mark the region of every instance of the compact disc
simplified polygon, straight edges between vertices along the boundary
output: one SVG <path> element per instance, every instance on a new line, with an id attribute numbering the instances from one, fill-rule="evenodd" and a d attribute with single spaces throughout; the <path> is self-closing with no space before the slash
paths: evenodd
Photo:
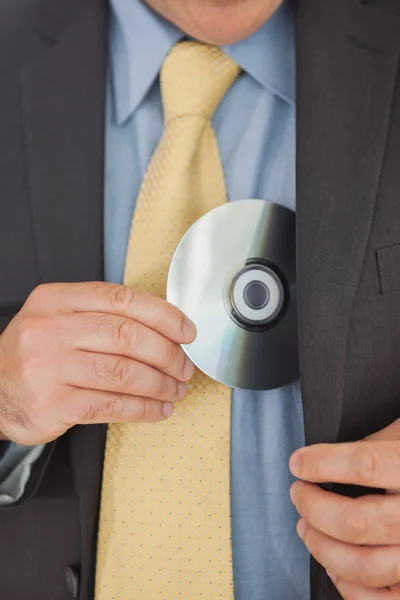
<path id="1" fill-rule="evenodd" d="M 225 204 L 207 213 L 190 228 L 177 247 L 170 266 L 167 287 L 167 300 L 181 309 L 197 326 L 197 339 L 191 344 L 182 347 L 197 367 L 210 377 L 230 387 L 248 390 L 265 390 L 277 388 L 297 380 L 299 376 L 296 301 L 295 218 L 294 211 L 264 200 L 242 200 Z"/>

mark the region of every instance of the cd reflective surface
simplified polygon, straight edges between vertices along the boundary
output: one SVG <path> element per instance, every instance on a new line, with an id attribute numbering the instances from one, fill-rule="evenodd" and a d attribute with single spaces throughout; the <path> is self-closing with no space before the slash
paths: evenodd
<path id="1" fill-rule="evenodd" d="M 242 200 L 225 204 L 206 214 L 191 227 L 179 244 L 172 260 L 167 283 L 167 300 L 177 306 L 195 322 L 197 329 L 197 339 L 191 344 L 182 347 L 197 367 L 213 379 L 234 388 L 253 390 L 269 390 L 288 384 L 299 378 L 296 304 L 295 215 L 293 211 L 264 200 Z"/>

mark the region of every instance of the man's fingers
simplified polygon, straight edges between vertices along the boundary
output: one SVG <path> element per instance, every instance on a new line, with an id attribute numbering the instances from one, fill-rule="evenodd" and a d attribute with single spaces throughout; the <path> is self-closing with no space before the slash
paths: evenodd
<path id="1" fill-rule="evenodd" d="M 165 301 L 146 293 L 123 286 L 102 282 L 89 282 L 87 283 L 49 284 L 37 287 L 31 295 L 28 301 L 31 305 L 41 309 L 70 312 L 94 312 L 112 314 L 130 318 L 157 331 L 162 335 L 177 343 L 189 343 L 193 341 L 196 334 L 194 326 L 179 309 Z"/>
<path id="2" fill-rule="evenodd" d="M 298 526 L 298 531 L 309 551 L 322 566 L 329 572 L 333 573 L 339 578 L 360 585 L 371 588 L 383 588 L 387 586 L 396 585 L 400 580 L 400 546 L 359 546 L 344 543 L 327 536 L 301 520 Z"/>
<path id="3" fill-rule="evenodd" d="M 400 600 L 400 586 L 393 586 L 389 588 L 377 589 L 373 589 L 350 583 L 341 579 L 337 579 L 333 582 L 344 600 Z"/>
<path id="4" fill-rule="evenodd" d="M 400 486 L 400 442 L 388 441 L 360 441 L 360 442 L 340 444 L 322 444 L 313 446 L 296 451 L 292 456 L 289 464 L 291 472 L 298 478 L 315 483 L 333 482 L 393 490 L 398 490 Z"/>
<path id="5" fill-rule="evenodd" d="M 74 424 L 78 415 L 78 424 L 94 424 L 132 422 L 160 422 L 170 417 L 173 411 L 173 404 L 142 397 L 138 397 L 122 394 L 75 388 L 71 388 L 69 405 L 70 411 L 74 413 Z"/>
<path id="6" fill-rule="evenodd" d="M 173 378 L 147 365 L 131 359 L 114 355 L 102 354 L 80 351 L 75 351 L 65 365 L 61 375 L 61 382 L 65 384 L 86 389 L 94 389 L 102 391 L 139 396 L 162 401 L 173 402 L 181 400 L 187 391 L 187 384 L 177 381 Z"/>
<path id="7" fill-rule="evenodd" d="M 119 317 L 102 313 L 90 313 L 83 315 L 73 313 L 66 318 L 66 329 L 76 332 L 74 336 L 74 344 L 76 348 L 87 351 L 119 355 L 134 359 L 154 367 L 180 381 L 187 381 L 194 374 L 194 366 L 185 354 L 180 346 L 148 327 L 126 317 Z"/>
<path id="8" fill-rule="evenodd" d="M 356 499 L 348 498 L 324 491 L 314 484 L 298 481 L 291 487 L 291 497 L 300 515 L 306 519 L 314 528 L 331 537 L 344 542 L 360 545 L 381 545 L 400 544 L 400 497 L 378 495 L 361 497 Z"/>

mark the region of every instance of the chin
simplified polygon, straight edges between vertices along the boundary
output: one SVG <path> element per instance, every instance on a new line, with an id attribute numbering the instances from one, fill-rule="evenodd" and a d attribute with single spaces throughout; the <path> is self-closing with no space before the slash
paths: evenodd
<path id="1" fill-rule="evenodd" d="M 145 0 L 165 17 L 176 25 L 189 36 L 202 42 L 220 46 L 233 44 L 250 36 L 262 26 L 272 15 L 279 6 L 283 0 Z"/>
<path id="2" fill-rule="evenodd" d="M 236 27 L 226 27 L 225 24 L 215 24 L 214 22 L 212 27 L 196 27 L 186 33 L 198 41 L 218 46 L 227 46 L 238 42 L 252 35 L 259 27 L 244 27 L 242 23 Z"/>
<path id="3" fill-rule="evenodd" d="M 248 2 L 237 0 L 223 0 L 218 3 L 214 1 L 210 7 L 206 8 L 207 4 L 205 1 L 203 10 L 199 10 L 199 4 L 195 2 L 193 11 L 189 11 L 190 3 L 187 4 L 188 10 L 186 14 L 187 19 L 181 23 L 181 28 L 189 35 L 200 41 L 220 46 L 233 44 L 250 36 L 261 27 L 274 11 L 273 9 L 265 15 L 265 1 L 263 5 L 264 10 L 256 10 L 257 4 L 255 0 Z"/>

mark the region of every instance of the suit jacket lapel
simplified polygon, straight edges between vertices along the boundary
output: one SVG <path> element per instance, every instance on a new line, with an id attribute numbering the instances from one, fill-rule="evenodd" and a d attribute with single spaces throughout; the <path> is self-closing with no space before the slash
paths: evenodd
<path id="1" fill-rule="evenodd" d="M 39 264 L 43 281 L 89 281 L 103 278 L 103 190 L 104 116 L 107 13 L 105 0 L 48 0 L 38 22 L 38 30 L 41 41 L 40 51 L 35 59 L 24 68 L 22 75 L 22 99 L 25 123 L 29 185 Z M 78 498 L 81 527 L 81 599 L 89 598 L 92 569 L 93 547 L 101 480 L 104 431 L 102 426 L 76 427 L 69 433 L 71 444 L 71 460 Z"/>
<path id="2" fill-rule="evenodd" d="M 39 265 L 43 281 L 74 281 L 102 279 L 103 249 L 103 177 L 104 117 L 106 39 L 105 34 L 105 3 L 97 0 L 70 1 L 55 0 L 47 2 L 38 24 L 38 30 L 47 43 L 35 59 L 26 65 L 22 73 L 22 101 L 25 124 L 29 184 Z"/>
<path id="3" fill-rule="evenodd" d="M 80 600 L 92 600 L 94 593 L 94 577 L 95 573 L 93 561 L 96 555 L 97 527 L 103 465 L 106 426 L 96 425 L 74 427 L 70 432 L 70 448 L 74 479 L 78 496 L 81 531 L 81 593 Z"/>
<path id="4" fill-rule="evenodd" d="M 298 2 L 297 23 L 297 119 L 297 235 L 300 368 L 307 444 L 336 441 L 340 424 L 344 391 L 347 331 L 367 246 L 384 154 L 399 58 L 399 21 L 383 9 L 378 0 L 373 0 L 376 9 L 359 0 L 302 0 Z M 311 600 L 321 600 L 326 597 L 327 577 L 323 568 L 311 560 Z"/>
<path id="5" fill-rule="evenodd" d="M 307 444 L 336 441 L 340 422 L 344 386 L 347 330 L 364 258 L 372 220 L 384 153 L 399 58 L 399 20 L 384 10 L 374 8 L 359 0 L 302 0 L 298 2 L 297 25 L 298 84 L 297 89 L 298 125 L 297 162 L 297 231 L 300 361 Z"/>

